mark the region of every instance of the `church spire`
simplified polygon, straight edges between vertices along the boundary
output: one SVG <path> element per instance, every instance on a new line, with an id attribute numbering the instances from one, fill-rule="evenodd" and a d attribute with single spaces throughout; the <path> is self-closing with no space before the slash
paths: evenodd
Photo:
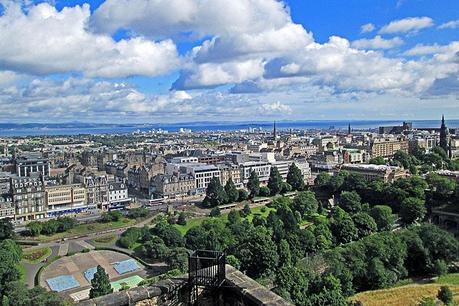
<path id="1" fill-rule="evenodd" d="M 274 121 L 273 128 L 273 136 L 275 140 L 277 136 L 276 125 L 276 121 Z"/>
<path id="2" fill-rule="evenodd" d="M 442 121 L 440 129 L 440 147 L 441 147 L 446 151 L 444 152 L 448 152 L 448 130 L 446 126 L 445 121 L 444 115 L 442 115 Z"/>
<path id="3" fill-rule="evenodd" d="M 349 122 L 348 127 L 348 135 L 352 134 L 351 133 L 351 125 Z"/>

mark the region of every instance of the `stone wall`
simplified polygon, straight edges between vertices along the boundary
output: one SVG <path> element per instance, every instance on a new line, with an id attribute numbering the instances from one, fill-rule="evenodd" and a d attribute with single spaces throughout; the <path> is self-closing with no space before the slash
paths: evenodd
<path id="1" fill-rule="evenodd" d="M 226 278 L 222 287 L 213 291 L 207 290 L 199 290 L 198 305 L 205 306 L 288 306 L 292 305 L 274 293 L 241 272 L 231 266 L 226 265 Z M 188 301 L 190 290 L 185 276 L 180 278 L 163 280 L 153 285 L 134 288 L 124 291 L 118 292 L 97 298 L 80 302 L 78 306 L 128 306 L 132 305 L 139 306 L 173 306 L 188 305 Z"/>

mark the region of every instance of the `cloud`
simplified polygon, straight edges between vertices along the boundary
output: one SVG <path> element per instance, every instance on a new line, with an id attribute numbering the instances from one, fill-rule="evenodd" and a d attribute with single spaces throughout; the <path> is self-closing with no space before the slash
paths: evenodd
<path id="1" fill-rule="evenodd" d="M 436 44 L 430 45 L 418 44 L 414 47 L 404 52 L 404 55 L 411 56 L 432 55 L 430 54 L 452 53 L 459 51 L 459 41 L 454 41 L 447 45 L 442 45 Z"/>
<path id="2" fill-rule="evenodd" d="M 423 98 L 435 96 L 447 96 L 451 95 L 459 97 L 459 74 L 455 75 L 451 75 L 447 77 L 435 80 L 431 87 L 427 90 L 423 96 Z"/>
<path id="3" fill-rule="evenodd" d="M 360 39 L 352 42 L 352 47 L 360 49 L 390 49 L 399 46 L 403 44 L 403 40 L 398 37 L 395 37 L 391 39 L 386 39 L 382 38 L 379 34 L 372 39 Z"/>
<path id="4" fill-rule="evenodd" d="M 442 24 L 437 27 L 439 29 L 454 29 L 459 28 L 459 20 L 454 20 Z"/>
<path id="5" fill-rule="evenodd" d="M 368 23 L 361 26 L 361 33 L 366 33 L 371 32 L 375 30 L 375 25 L 372 23 Z"/>
<path id="6" fill-rule="evenodd" d="M 290 19 L 285 5 L 282 1 L 268 0 L 214 0 L 210 1 L 194 0 L 157 0 L 153 1 L 143 0 L 113 0 L 102 3 L 91 18 L 91 26 L 95 31 L 113 33 L 120 29 L 128 29 L 136 33 L 155 38 L 161 38 L 173 36 L 179 33 L 188 33 L 195 37 L 200 38 L 217 35 L 225 35 L 237 33 L 257 33 L 262 32 L 266 29 L 274 29 L 284 26 Z"/>
<path id="7" fill-rule="evenodd" d="M 291 113 L 292 111 L 291 107 L 280 102 L 278 100 L 277 102 L 271 103 L 266 103 L 261 105 L 259 109 L 260 109 L 260 111 L 266 112 L 270 114 L 287 113 Z"/>
<path id="8" fill-rule="evenodd" d="M 386 25 L 382 27 L 379 33 L 382 34 L 401 33 L 416 32 L 420 30 L 425 28 L 432 27 L 434 24 L 433 20 L 429 17 L 410 17 L 402 19 L 393 21 Z"/>
<path id="9" fill-rule="evenodd" d="M 207 88 L 214 88 L 221 85 L 244 82 L 243 81 L 257 78 L 263 75 L 263 61 L 260 59 L 253 59 L 255 60 L 237 61 L 218 63 L 205 63 L 197 65 L 191 69 L 182 71 L 179 78 L 172 84 L 172 89 L 177 90 Z"/>
<path id="10" fill-rule="evenodd" d="M 10 3 L 6 8 L 4 13 L 0 18 L 0 69 L 32 74 L 41 75 L 56 73 L 81 72 L 90 77 L 123 77 L 135 75 L 156 76 L 169 72 L 177 66 L 179 62 L 175 44 L 170 40 L 154 42 L 139 37 L 114 41 L 110 36 L 94 34 L 87 31 L 87 25 L 90 14 L 89 5 L 66 7 L 59 11 L 47 3 L 43 3 L 29 7 L 24 12 L 19 5 Z"/>

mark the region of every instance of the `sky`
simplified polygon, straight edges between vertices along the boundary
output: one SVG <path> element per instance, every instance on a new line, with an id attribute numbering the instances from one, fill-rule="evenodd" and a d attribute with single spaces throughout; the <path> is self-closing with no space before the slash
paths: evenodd
<path id="1" fill-rule="evenodd" d="M 459 1 L 445 0 L 285 0 L 70 0 L 64 1 L 0 0 L 0 122 L 38 122 L 163 123 L 205 121 L 325 120 L 394 119 L 400 120 L 437 119 L 443 114 L 449 119 L 459 119 Z"/>

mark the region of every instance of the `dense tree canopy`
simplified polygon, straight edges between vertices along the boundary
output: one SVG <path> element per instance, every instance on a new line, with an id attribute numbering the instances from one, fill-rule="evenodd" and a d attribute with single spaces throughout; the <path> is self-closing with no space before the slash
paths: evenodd
<path id="1" fill-rule="evenodd" d="M 239 198 L 239 193 L 231 177 L 229 179 L 226 184 L 224 189 L 225 189 L 226 194 L 228 203 L 237 202 Z"/>
<path id="2" fill-rule="evenodd" d="M 248 180 L 247 187 L 249 191 L 249 196 L 252 198 L 256 197 L 259 193 L 260 188 L 260 184 L 258 176 L 255 171 L 252 171 Z"/>
<path id="3" fill-rule="evenodd" d="M 224 187 L 222 186 L 218 177 L 214 176 L 215 177 L 212 177 L 207 187 L 206 192 L 206 196 L 202 203 L 206 207 L 213 207 L 224 204 L 228 201 L 228 198 Z"/>
<path id="4" fill-rule="evenodd" d="M 289 168 L 287 176 L 287 182 L 291 185 L 293 190 L 302 191 L 305 187 L 304 178 L 302 173 L 300 169 L 297 167 L 295 163 L 292 163 Z"/>
<path id="5" fill-rule="evenodd" d="M 270 192 L 271 195 L 275 195 L 281 192 L 283 181 L 282 183 L 282 178 L 277 168 L 278 167 L 271 167 L 270 174 L 267 187 L 269 188 Z"/>

